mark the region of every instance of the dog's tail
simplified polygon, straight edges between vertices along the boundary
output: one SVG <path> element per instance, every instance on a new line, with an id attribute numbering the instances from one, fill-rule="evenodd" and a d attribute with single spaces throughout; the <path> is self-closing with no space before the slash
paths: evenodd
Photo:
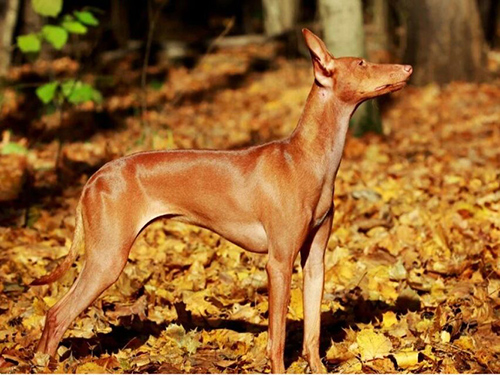
<path id="1" fill-rule="evenodd" d="M 36 286 L 48 284 L 62 277 L 71 266 L 76 258 L 79 250 L 84 244 L 84 231 L 80 202 L 77 207 L 76 214 L 75 233 L 74 231 L 73 241 L 69 252 L 65 259 L 61 262 L 53 272 L 48 275 L 43 276 L 31 282 L 30 286 Z"/>

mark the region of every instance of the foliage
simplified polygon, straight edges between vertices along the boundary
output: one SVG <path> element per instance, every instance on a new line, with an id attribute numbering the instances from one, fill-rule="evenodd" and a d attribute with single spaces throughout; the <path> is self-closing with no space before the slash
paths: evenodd
<path id="1" fill-rule="evenodd" d="M 4 155 L 13 154 L 26 155 L 28 151 L 26 148 L 18 143 L 14 142 L 8 142 L 10 143 L 3 144 L 1 147 L 1 154 Z"/>
<path id="2" fill-rule="evenodd" d="M 99 21 L 90 10 L 83 10 L 81 11 L 74 11 L 73 14 L 65 14 L 57 25 L 48 24 L 43 26 L 40 32 L 17 36 L 17 44 L 20 50 L 24 53 L 36 53 L 40 52 L 42 45 L 42 41 L 47 42 L 57 50 L 61 50 L 68 42 L 69 34 L 75 34 L 82 35 L 86 34 L 88 30 L 88 26 L 99 26 Z M 90 100 L 99 103 L 103 100 L 99 91 L 88 84 L 80 81 L 69 80 L 64 82 L 49 82 L 37 88 L 36 93 L 38 97 L 44 104 L 48 104 L 53 101 L 60 101 L 65 99 L 72 104 L 79 104 Z M 62 9 L 62 0 L 33 0 L 32 5 L 34 10 L 39 14 L 45 16 L 58 17 Z M 62 95 L 57 95 L 59 91 Z"/>
<path id="3" fill-rule="evenodd" d="M 87 31 L 87 27 L 72 16 L 70 15 L 66 15 L 63 20 L 61 24 L 65 29 L 72 33 L 77 34 L 85 34 Z"/>
<path id="4" fill-rule="evenodd" d="M 35 52 L 39 52 L 41 48 L 41 41 L 39 36 L 35 34 L 29 34 L 25 35 L 21 35 L 17 37 L 17 41 L 18 45 L 21 50 L 22 51 L 26 53 Z"/>
<path id="5" fill-rule="evenodd" d="M 98 26 L 99 22 L 95 16 L 89 11 L 75 11 L 74 14 L 76 17 L 82 24 L 90 26 Z"/>
<path id="6" fill-rule="evenodd" d="M 97 103 L 102 103 L 102 96 L 99 91 L 94 88 L 90 85 L 76 80 L 67 80 L 63 82 L 51 82 L 43 85 L 37 88 L 36 94 L 45 105 L 53 101 L 66 99 L 70 104 L 80 104 L 89 101 L 93 101 Z"/>
<path id="7" fill-rule="evenodd" d="M 68 33 L 78 34 L 81 35 L 86 34 L 88 30 L 87 26 L 97 26 L 99 23 L 96 17 L 89 11 L 74 11 L 73 15 L 69 14 L 64 15 L 58 25 L 45 25 L 40 33 L 33 33 L 17 36 L 17 44 L 21 51 L 25 53 L 30 53 L 39 52 L 41 49 L 41 41 L 45 41 L 51 44 L 55 49 L 60 50 L 65 46 L 68 40 Z"/>
<path id="8" fill-rule="evenodd" d="M 51 82 L 37 88 L 36 91 L 37 96 L 46 104 L 50 102 L 54 99 L 56 90 L 57 90 L 58 84 L 57 82 Z"/>
<path id="9" fill-rule="evenodd" d="M 42 34 L 45 40 L 51 44 L 55 49 L 60 50 L 66 43 L 68 39 L 68 33 L 65 28 L 58 26 L 49 25 L 45 25 L 42 29 Z"/>
<path id="10" fill-rule="evenodd" d="M 408 88 L 394 96 L 395 101 L 384 119 L 389 137 L 348 138 L 344 158 L 336 180 L 334 229 L 326 252 L 325 293 L 322 306 L 322 348 L 326 349 L 323 360 L 330 373 L 500 373 L 500 357 L 498 313 L 500 304 L 500 208 L 499 179 L 500 143 L 498 102 L 500 86 L 498 81 L 482 84 L 457 83 L 446 87 Z M 67 172 L 76 174 L 60 195 L 42 196 L 30 210 L 32 228 L 0 227 L 0 372 L 14 373 L 222 373 L 269 372 L 269 363 L 266 357 L 268 301 L 265 255 L 248 253 L 210 233 L 172 220 L 156 221 L 144 230 L 134 245 L 126 269 L 117 282 L 72 324 L 54 359 L 33 353 L 48 309 L 69 290 L 84 261 L 83 253 L 64 278 L 47 287 L 27 288 L 28 283 L 52 270 L 66 253 L 72 238 L 75 209 L 83 184 L 90 175 L 73 171 L 74 166 L 85 164 L 94 170 L 112 157 L 143 150 L 135 141 L 142 125 L 134 115 L 123 115 L 123 128 L 100 132 L 85 142 L 72 142 L 62 151 Z M 299 117 L 312 82 L 310 65 L 277 60 L 271 71 L 248 74 L 252 57 L 264 58 L 260 45 L 255 50 L 219 51 L 192 71 L 177 67 L 170 71 L 171 80 L 149 92 L 147 116 L 152 128 L 152 143 L 156 150 L 175 147 L 229 148 L 278 138 L 290 134 Z M 289 372 L 304 373 L 308 369 L 299 355 L 303 321 L 300 261 L 296 261 L 288 316 L 286 356 L 290 364 Z M 138 73 L 122 65 L 114 71 L 115 93 L 107 97 L 103 107 L 110 113 L 129 113 L 137 104 L 139 87 L 130 87 L 130 78 Z M 50 144 L 29 150 L 36 189 L 54 187 L 52 171 L 54 148 Z M 165 102 L 177 97 L 197 100 L 180 100 L 174 110 L 164 111 Z M 44 116 L 42 125 L 51 126 L 51 116 Z M 67 120 L 79 123 L 81 112 Z M 240 79 L 236 89 L 231 77 Z M 7 110 L 16 112 L 15 104 Z"/>
<path id="11" fill-rule="evenodd" d="M 34 11 L 43 16 L 57 17 L 61 11 L 63 4 L 63 0 L 33 0 L 31 1 Z"/>

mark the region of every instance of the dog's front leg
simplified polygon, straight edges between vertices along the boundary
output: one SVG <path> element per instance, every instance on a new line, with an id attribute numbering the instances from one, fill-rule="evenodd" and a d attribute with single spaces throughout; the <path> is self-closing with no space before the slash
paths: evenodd
<path id="1" fill-rule="evenodd" d="M 289 243 L 292 241 L 283 241 L 280 243 L 271 243 L 269 249 L 269 258 L 266 269 L 268 275 L 269 303 L 269 323 L 267 353 L 271 363 L 271 371 L 274 373 L 285 373 L 284 360 L 284 351 L 286 332 L 286 318 L 290 295 L 290 291 L 294 260 L 298 254 L 301 244 L 295 243 Z"/>
<path id="2" fill-rule="evenodd" d="M 303 270 L 303 295 L 304 317 L 304 326 L 303 355 L 308 362 L 312 373 L 324 373 L 325 369 L 321 362 L 319 355 L 320 332 L 321 303 L 323 294 L 325 269 L 324 266 L 324 257 L 325 251 L 331 231 L 331 228 L 333 215 L 331 213 L 312 236 L 304 245 L 301 250 L 301 263 Z"/>

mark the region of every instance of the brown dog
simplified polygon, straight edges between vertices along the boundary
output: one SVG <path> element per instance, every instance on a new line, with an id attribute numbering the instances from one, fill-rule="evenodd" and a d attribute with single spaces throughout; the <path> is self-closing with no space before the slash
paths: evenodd
<path id="1" fill-rule="evenodd" d="M 73 320 L 120 276 L 135 239 L 143 227 L 153 219 L 163 216 L 209 229 L 249 251 L 268 254 L 269 258 L 266 269 L 269 277 L 269 340 L 267 349 L 273 372 L 284 373 L 285 324 L 294 261 L 300 251 L 304 277 L 304 329 L 303 352 L 313 372 L 320 372 L 323 368 L 319 357 L 320 311 L 324 281 L 324 255 L 332 224 L 334 183 L 341 159 L 350 117 L 361 102 L 402 88 L 412 73 L 411 65 L 372 64 L 358 58 L 334 58 L 319 38 L 305 28 L 303 33 L 312 57 L 315 79 L 302 115 L 294 132 L 286 139 L 236 151 L 180 150 L 137 153 L 108 163 L 92 176 L 84 187 L 77 210 L 74 240 L 68 256 L 53 273 L 35 281 L 34 285 L 46 284 L 59 278 L 72 264 L 80 247 L 84 247 L 86 252 L 85 264 L 81 273 L 67 294 L 48 311 L 44 331 L 38 346 L 39 351 L 54 355 L 64 333 Z"/>

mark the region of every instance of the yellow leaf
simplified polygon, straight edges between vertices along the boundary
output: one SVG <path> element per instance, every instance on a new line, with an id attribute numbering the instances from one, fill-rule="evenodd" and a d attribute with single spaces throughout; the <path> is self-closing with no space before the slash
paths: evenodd
<path id="1" fill-rule="evenodd" d="M 380 146 L 376 144 L 371 144 L 373 145 L 368 146 L 366 150 L 366 154 L 365 155 L 366 159 L 377 163 L 385 163 L 389 161 L 389 157 L 382 151 L 384 150 L 380 150 Z"/>
<path id="2" fill-rule="evenodd" d="M 232 307 L 231 318 L 233 320 L 238 320 L 247 322 L 255 324 L 260 324 L 263 320 L 260 315 L 259 311 L 254 307 L 249 304 L 241 306 L 238 302 Z"/>
<path id="3" fill-rule="evenodd" d="M 247 279 L 250 275 L 251 274 L 247 271 L 239 271 L 235 273 L 239 281 L 241 281 Z"/>
<path id="4" fill-rule="evenodd" d="M 401 186 L 396 180 L 389 178 L 384 181 L 378 186 L 374 188 L 375 191 L 380 194 L 384 202 L 389 202 L 391 199 L 399 197 L 401 193 Z"/>
<path id="5" fill-rule="evenodd" d="M 43 316 L 37 315 L 32 315 L 22 320 L 22 325 L 26 328 L 30 329 L 38 327 L 41 328 Z"/>
<path id="6" fill-rule="evenodd" d="M 61 357 L 70 349 L 62 345 L 60 345 L 57 350 L 57 355 L 58 353 L 59 357 Z"/>
<path id="7" fill-rule="evenodd" d="M 194 354 L 201 343 L 199 339 L 194 331 L 186 332 L 183 326 L 182 326 L 173 323 L 168 326 L 164 332 L 166 337 L 176 343 L 178 347 L 190 354 Z"/>
<path id="8" fill-rule="evenodd" d="M 397 317 L 395 312 L 391 311 L 388 311 L 383 314 L 382 327 L 384 328 L 388 328 L 398 323 Z"/>
<path id="9" fill-rule="evenodd" d="M 287 372 L 289 374 L 304 374 L 306 373 L 307 363 L 305 360 L 301 359 L 295 361 L 288 367 Z"/>
<path id="10" fill-rule="evenodd" d="M 392 354 L 399 368 L 408 368 L 418 364 L 418 356 L 419 352 L 415 351 L 404 351 L 393 354 Z"/>
<path id="11" fill-rule="evenodd" d="M 447 184 L 455 184 L 460 183 L 462 184 L 464 180 L 463 177 L 456 175 L 448 175 L 444 176 L 444 182 Z"/>
<path id="12" fill-rule="evenodd" d="M 148 310 L 148 319 L 158 324 L 163 324 L 161 323 L 175 321 L 178 317 L 177 312 L 174 306 L 166 306 L 156 305 L 151 308 L 151 306 Z"/>
<path id="13" fill-rule="evenodd" d="M 376 358 L 382 358 L 388 355 L 392 349 L 392 343 L 387 337 L 382 334 L 378 334 L 370 330 L 366 329 L 359 332 L 356 339 L 358 345 L 362 360 L 367 361 Z"/>
<path id="14" fill-rule="evenodd" d="M 206 280 L 205 269 L 200 261 L 195 260 L 189 269 L 187 275 L 187 279 L 193 283 L 193 291 L 203 290 L 206 286 Z"/>
<path id="15" fill-rule="evenodd" d="M 259 302 L 256 307 L 256 308 L 260 313 L 264 313 L 268 311 L 269 309 L 268 300 L 264 300 L 264 301 Z"/>
<path id="16" fill-rule="evenodd" d="M 45 296 L 44 298 L 43 296 L 43 300 L 47 305 L 48 307 L 52 307 L 58 300 L 58 298 L 50 296 Z"/>
<path id="17" fill-rule="evenodd" d="M 289 309 L 289 313 L 294 320 L 299 320 L 303 319 L 303 311 L 302 296 L 302 292 L 301 290 L 297 288 L 298 289 L 292 289 L 291 292 L 290 304 Z"/>
<path id="18" fill-rule="evenodd" d="M 183 300 L 186 305 L 186 310 L 193 312 L 193 314 L 200 315 L 200 316 L 213 315 L 219 313 L 219 309 L 211 303 L 204 298 L 209 297 L 209 290 L 206 289 L 192 293 L 185 292 L 183 296 Z"/>
<path id="19" fill-rule="evenodd" d="M 475 343 L 472 337 L 468 336 L 460 336 L 458 339 L 453 342 L 453 343 L 461 348 L 461 349 L 466 350 L 475 350 Z"/>
<path id="20" fill-rule="evenodd" d="M 33 362 L 34 364 L 41 367 L 45 367 L 49 364 L 50 356 L 49 354 L 41 353 L 42 352 L 38 352 L 34 354 Z"/>
<path id="21" fill-rule="evenodd" d="M 362 364 L 357 358 L 353 358 L 343 363 L 337 369 L 338 373 L 361 373 L 362 368 Z"/>
<path id="22" fill-rule="evenodd" d="M 378 299 L 386 301 L 395 301 L 398 297 L 398 293 L 396 289 L 398 284 L 389 280 L 389 267 L 382 265 L 377 266 L 369 268 L 368 277 L 367 276 L 368 284 L 368 292 L 371 299 Z"/>
<path id="23" fill-rule="evenodd" d="M 425 332 L 429 330 L 433 327 L 434 323 L 434 321 L 430 319 L 421 319 L 416 325 L 416 327 L 415 327 L 418 332 Z"/>
<path id="24" fill-rule="evenodd" d="M 334 363 L 344 362 L 356 356 L 350 351 L 346 342 L 340 343 L 336 343 L 332 341 L 332 343 L 330 347 L 326 353 L 325 357 L 329 362 Z"/>
<path id="25" fill-rule="evenodd" d="M 433 353 L 433 347 L 430 345 L 426 345 L 422 353 L 431 360 L 434 361 L 438 360 L 437 359 L 437 358 Z"/>
<path id="26" fill-rule="evenodd" d="M 175 297 L 173 293 L 163 288 L 159 288 L 155 290 L 156 295 L 163 298 L 168 301 L 172 303 L 175 299 Z"/>
<path id="27" fill-rule="evenodd" d="M 134 357 L 131 361 L 131 365 L 139 367 L 144 366 L 150 363 L 151 361 L 151 359 L 149 355 L 147 354 L 142 354 L 136 357 Z"/>
<path id="28" fill-rule="evenodd" d="M 445 343 L 449 343 L 451 338 L 451 337 L 450 333 L 446 331 L 442 331 L 441 334 L 441 342 Z"/>
<path id="29" fill-rule="evenodd" d="M 103 367 L 92 362 L 87 362 L 77 367 L 76 372 L 78 374 L 101 374 L 106 373 L 106 369 Z"/>

